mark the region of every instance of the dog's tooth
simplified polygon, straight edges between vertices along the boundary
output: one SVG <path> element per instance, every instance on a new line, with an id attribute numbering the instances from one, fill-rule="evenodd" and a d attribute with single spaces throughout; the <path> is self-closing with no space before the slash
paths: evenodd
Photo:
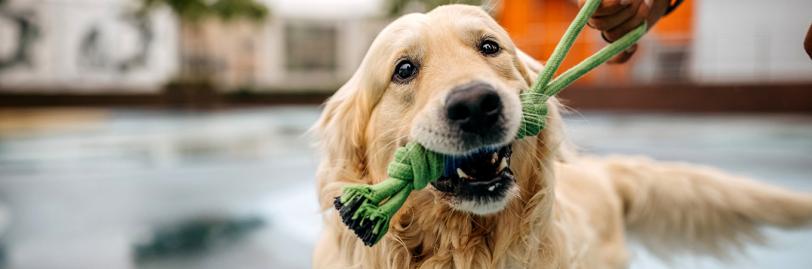
<path id="1" fill-rule="evenodd" d="M 472 179 L 472 177 L 468 176 L 461 168 L 457 168 L 457 172 L 459 177 L 465 179 Z"/>
<path id="2" fill-rule="evenodd" d="M 507 164 L 507 159 L 505 158 L 503 158 L 498 168 L 497 167 L 497 171 L 501 171 L 505 169 L 508 165 Z"/>
<path id="3" fill-rule="evenodd" d="M 497 160 L 498 160 L 498 155 L 497 153 L 493 153 L 492 155 L 491 164 L 496 164 Z"/>
<path id="4" fill-rule="evenodd" d="M 488 190 L 492 192 L 493 191 L 495 190 L 496 186 L 497 185 L 493 185 L 489 187 Z"/>

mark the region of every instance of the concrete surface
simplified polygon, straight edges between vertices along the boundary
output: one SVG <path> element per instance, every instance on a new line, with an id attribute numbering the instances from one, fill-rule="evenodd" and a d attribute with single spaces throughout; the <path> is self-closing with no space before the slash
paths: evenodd
<path id="1" fill-rule="evenodd" d="M 204 113 L 126 110 L 3 111 L 0 117 L 0 204 L 5 204 L 10 217 L 7 229 L 0 232 L 0 252 L 5 248 L 6 269 L 51 268 L 113 269 L 124 268 L 308 268 L 312 248 L 320 227 L 313 176 L 317 160 L 304 133 L 318 115 L 318 107 L 304 106 L 222 111 Z M 704 163 L 794 189 L 812 191 L 812 116 L 784 115 L 702 115 L 585 113 L 569 115 L 568 122 L 570 136 L 583 151 L 601 154 L 642 154 L 661 159 Z M 134 259 L 133 246 L 148 241 L 154 229 L 201 217 L 240 218 L 260 215 L 267 222 L 263 228 L 237 240 L 211 239 L 204 250 L 159 260 L 141 261 Z M 768 247 L 752 246 L 726 263 L 707 258 L 690 257 L 678 259 L 669 267 L 642 250 L 637 250 L 632 268 L 771 268 L 812 269 L 812 230 L 789 232 L 769 229 L 768 233 L 772 243 Z"/>

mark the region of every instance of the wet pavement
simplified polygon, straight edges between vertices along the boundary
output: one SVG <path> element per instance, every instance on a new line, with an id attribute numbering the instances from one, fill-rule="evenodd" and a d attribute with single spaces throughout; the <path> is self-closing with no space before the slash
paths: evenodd
<path id="1" fill-rule="evenodd" d="M 35 268 L 308 268 L 312 248 L 320 227 L 313 180 L 317 159 L 305 132 L 318 116 L 318 107 L 302 106 L 205 112 L 188 112 L 121 110 L 0 111 L 0 202 L 11 217 L 4 231 L 0 233 L 0 268 L 26 269 Z M 583 151 L 601 154 L 642 154 L 661 159 L 703 163 L 799 190 L 812 191 L 812 116 L 786 115 L 703 115 L 586 113 L 569 115 L 567 121 L 570 136 Z M 670 268 L 773 268 L 812 269 L 812 230 L 787 232 L 769 229 L 768 233 L 773 242 L 767 247 L 748 247 L 746 253 L 724 264 L 708 258 L 686 258 L 677 260 Z M 643 251 L 637 250 L 632 268 L 669 268 Z M 0 230 L 5 219 L 0 211 Z"/>

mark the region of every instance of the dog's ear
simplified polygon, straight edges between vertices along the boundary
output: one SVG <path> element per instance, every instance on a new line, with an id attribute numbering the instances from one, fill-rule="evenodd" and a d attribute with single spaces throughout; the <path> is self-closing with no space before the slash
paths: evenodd
<path id="1" fill-rule="evenodd" d="M 336 165 L 350 165 L 364 162 L 364 139 L 363 135 L 367 124 L 368 116 L 365 112 L 362 95 L 361 78 L 357 73 L 331 97 L 326 102 L 320 118 L 312 130 L 318 136 L 319 144 L 328 161 Z"/>
<path id="2" fill-rule="evenodd" d="M 386 86 L 383 82 L 377 80 L 375 75 L 379 68 L 370 68 L 374 66 L 380 66 L 379 59 L 370 53 L 365 58 L 356 72 L 334 95 L 327 100 L 320 118 L 311 130 L 318 137 L 320 146 L 325 159 L 335 168 L 355 174 L 360 177 L 347 180 L 358 180 L 364 175 L 366 159 L 366 139 L 365 134 L 372 112 L 379 100 Z"/>
<path id="3" fill-rule="evenodd" d="M 532 57 L 519 49 L 516 49 L 516 53 L 515 57 L 516 67 L 523 78 L 529 87 L 533 85 L 538 75 L 541 71 L 543 69 L 543 65 Z"/>

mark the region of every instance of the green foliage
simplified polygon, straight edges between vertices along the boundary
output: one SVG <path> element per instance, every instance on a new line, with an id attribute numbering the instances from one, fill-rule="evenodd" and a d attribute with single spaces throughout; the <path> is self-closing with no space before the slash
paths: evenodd
<path id="1" fill-rule="evenodd" d="M 141 0 L 143 3 L 142 12 L 148 11 L 155 7 L 162 5 L 166 5 L 170 7 L 174 13 L 178 15 L 181 19 L 189 21 L 197 21 L 204 18 L 211 17 L 216 17 L 225 20 L 230 20 L 240 18 L 255 20 L 261 20 L 267 17 L 269 13 L 268 8 L 255 0 L 216 0 L 212 1 L 202 0 Z"/>
<path id="2" fill-rule="evenodd" d="M 403 14 L 407 10 L 405 10 L 410 4 L 414 4 L 421 5 L 425 11 L 431 10 L 438 6 L 449 4 L 458 4 L 481 5 L 485 0 L 387 0 L 387 14 L 390 16 L 398 16 Z"/>
<path id="3" fill-rule="evenodd" d="M 211 9 L 221 18 L 228 20 L 241 17 L 256 20 L 261 20 L 268 16 L 268 10 L 264 5 L 260 4 L 253 0 L 220 0 L 215 2 L 211 5 Z"/>

